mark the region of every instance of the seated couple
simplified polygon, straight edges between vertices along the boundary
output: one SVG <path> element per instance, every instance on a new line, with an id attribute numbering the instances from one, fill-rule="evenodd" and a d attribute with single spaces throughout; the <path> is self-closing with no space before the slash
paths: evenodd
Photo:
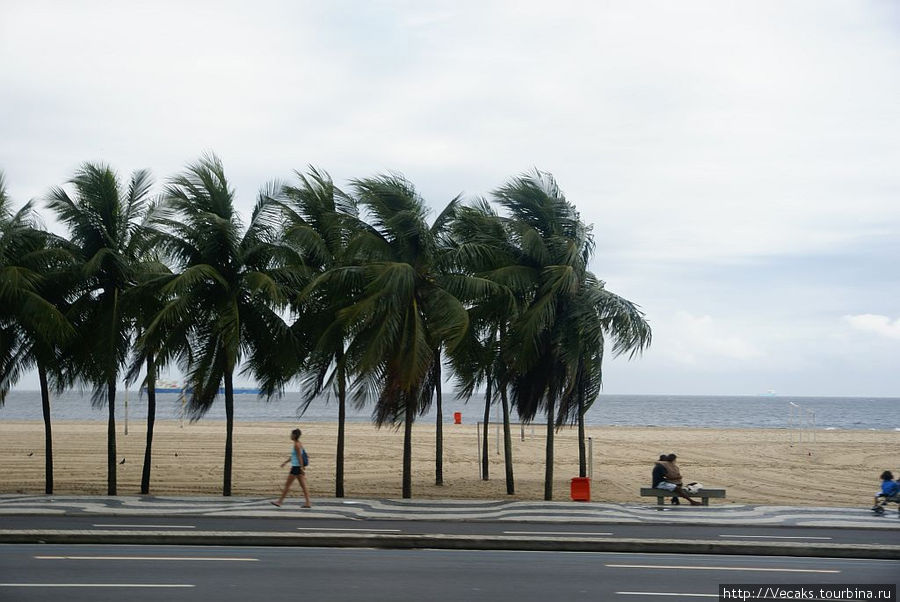
<path id="1" fill-rule="evenodd" d="M 660 455 L 658 462 L 655 464 L 652 473 L 652 484 L 653 488 L 669 491 L 676 495 L 672 499 L 672 504 L 679 504 L 678 496 L 688 500 L 691 505 L 701 505 L 701 503 L 689 497 L 685 492 L 682 486 L 682 477 L 679 469 L 675 461 L 677 457 L 674 453 L 666 455 Z"/>

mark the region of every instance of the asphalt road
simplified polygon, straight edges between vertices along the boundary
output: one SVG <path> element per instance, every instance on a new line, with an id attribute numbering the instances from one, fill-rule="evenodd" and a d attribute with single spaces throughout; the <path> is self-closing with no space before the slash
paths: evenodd
<path id="1" fill-rule="evenodd" d="M 626 538 L 718 540 L 724 541 L 877 544 L 898 544 L 898 531 L 891 529 L 847 529 L 803 527 L 727 526 L 705 525 L 701 526 L 646 524 L 611 524 L 517 523 L 506 521 L 368 521 L 296 517 L 274 518 L 204 517 L 44 516 L 0 516 L 0 529 L 134 530 L 230 531 L 346 533 L 445 534 L 462 535 L 526 535 L 563 537 L 570 536 L 590 536 Z"/>
<path id="2" fill-rule="evenodd" d="M 900 561 L 768 557 L 535 552 L 226 547 L 0 545 L 0 600 L 11 602 L 58 600 L 74 601 L 127 600 L 136 602 L 153 600 L 234 602 L 292 600 L 489 601 L 506 600 L 546 602 L 557 600 L 603 600 L 629 602 L 716 598 L 719 583 L 796 584 L 896 584 L 900 573 Z"/>

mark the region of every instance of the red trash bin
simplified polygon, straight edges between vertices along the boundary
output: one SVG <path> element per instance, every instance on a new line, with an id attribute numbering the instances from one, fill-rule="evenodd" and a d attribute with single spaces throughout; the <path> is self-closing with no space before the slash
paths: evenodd
<path id="1" fill-rule="evenodd" d="M 461 412 L 454 412 L 453 416 L 454 418 L 454 424 L 461 424 Z"/>
<path id="2" fill-rule="evenodd" d="M 585 477 L 576 477 L 571 479 L 571 499 L 574 501 L 579 501 L 590 502 L 590 479 Z"/>

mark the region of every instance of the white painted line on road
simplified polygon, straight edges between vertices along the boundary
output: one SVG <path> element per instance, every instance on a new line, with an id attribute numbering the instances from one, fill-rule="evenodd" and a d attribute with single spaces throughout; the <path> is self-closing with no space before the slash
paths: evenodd
<path id="1" fill-rule="evenodd" d="M 639 592 L 621 591 L 614 593 L 622 595 L 633 595 L 656 596 L 667 596 L 690 597 L 707 597 L 718 598 L 718 594 L 696 593 L 684 593 L 662 592 Z"/>
<path id="2" fill-rule="evenodd" d="M 196 529 L 197 527 L 190 525 L 122 525 L 100 524 L 95 525 L 95 527 L 111 527 L 115 528 L 120 527 L 127 529 Z"/>
<path id="3" fill-rule="evenodd" d="M 198 586 L 186 583 L 0 583 L 0 587 L 196 587 Z"/>
<path id="4" fill-rule="evenodd" d="M 815 573 L 840 573 L 840 570 L 822 569 L 801 569 L 758 567 L 733 567 L 711 566 L 671 565 L 604 564 L 608 567 L 619 568 L 663 569 L 692 570 L 744 571 L 767 572 Z"/>
<path id="5" fill-rule="evenodd" d="M 173 557 L 151 556 L 35 556 L 34 559 L 51 560 L 131 560 L 146 561 L 150 560 L 173 561 L 224 561 L 247 562 L 256 562 L 260 560 L 256 558 L 222 557 Z"/>
<path id="6" fill-rule="evenodd" d="M 760 535 L 751 535 L 729 534 L 719 534 L 720 537 L 749 538 L 772 539 L 791 539 L 814 540 L 831 540 L 832 537 L 797 536 L 782 536 Z"/>
<path id="7" fill-rule="evenodd" d="M 342 529 L 335 527 L 297 527 L 297 531 L 352 531 L 356 532 L 361 531 L 367 533 L 401 533 L 400 529 Z"/>
<path id="8" fill-rule="evenodd" d="M 577 536 L 606 535 L 613 535 L 613 532 L 579 532 L 557 531 L 503 531 L 504 534 L 519 535 L 570 535 Z"/>

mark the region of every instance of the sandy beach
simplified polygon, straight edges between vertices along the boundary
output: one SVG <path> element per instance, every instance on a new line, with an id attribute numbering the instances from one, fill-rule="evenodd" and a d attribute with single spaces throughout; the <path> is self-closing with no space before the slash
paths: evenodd
<path id="1" fill-rule="evenodd" d="M 594 439 L 592 501 L 655 503 L 652 499 L 638 497 L 638 488 L 648 485 L 651 466 L 660 453 L 676 451 L 685 479 L 727 489 L 728 499 L 710 503 L 846 506 L 867 506 L 878 487 L 878 474 L 886 468 L 900 474 L 896 451 L 900 433 L 880 431 L 817 431 L 815 441 L 791 442 L 786 430 L 668 428 L 589 427 L 586 434 Z M 434 486 L 434 424 L 418 424 L 413 429 L 413 494 L 414 498 L 543 500 L 544 427 L 514 431 L 513 444 L 516 495 L 506 495 L 502 450 L 497 454 L 497 429 L 490 427 L 490 481 L 479 478 L 479 449 L 475 425 L 444 425 L 444 486 Z M 225 429 L 224 422 L 192 423 L 158 422 L 155 429 L 151 494 L 214 495 L 221 493 Z M 403 432 L 356 423 L 347 425 L 345 495 L 352 498 L 399 498 Z M 290 454 L 289 423 L 239 423 L 235 424 L 233 496 L 276 496 L 287 473 L 279 465 Z M 106 423 L 65 421 L 53 424 L 55 494 L 106 494 Z M 0 493 L 42 494 L 44 490 L 43 424 L 39 422 L 0 421 Z M 300 424 L 311 461 L 308 474 L 313 498 L 334 496 L 336 423 Z M 118 443 L 118 494 L 138 495 L 146 434 L 144 423 L 131 421 L 127 436 L 119 423 Z M 578 475 L 576 430 L 564 429 L 556 434 L 554 500 L 569 500 L 569 480 Z"/>

